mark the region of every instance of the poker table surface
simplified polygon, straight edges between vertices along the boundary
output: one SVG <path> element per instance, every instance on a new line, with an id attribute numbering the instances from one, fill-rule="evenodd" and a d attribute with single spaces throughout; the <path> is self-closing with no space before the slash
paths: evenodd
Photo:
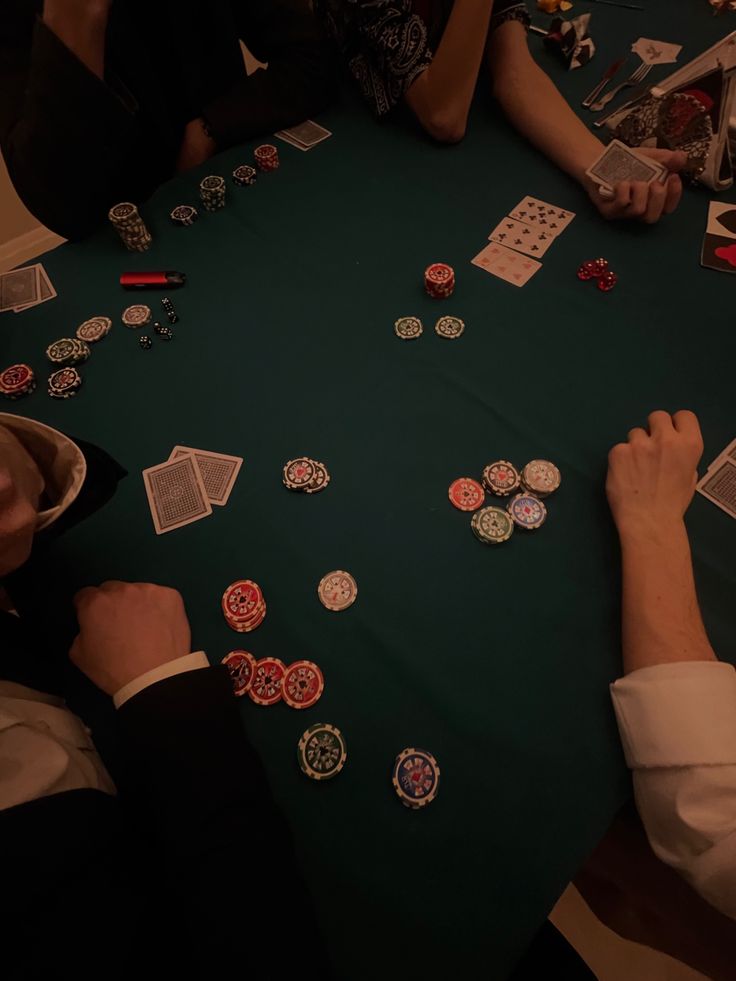
<path id="1" fill-rule="evenodd" d="M 467 137 L 459 146 L 436 147 L 401 116 L 380 125 L 348 94 L 320 119 L 335 135 L 306 154 L 279 142 L 281 169 L 242 189 L 228 182 L 233 167 L 252 158 L 254 140 L 161 187 L 140 209 L 155 239 L 148 254 L 126 253 L 111 226 L 42 257 L 59 297 L 0 324 L 4 362 L 28 361 L 41 378 L 35 395 L 3 406 L 105 447 L 129 472 L 111 503 L 58 542 L 54 553 L 73 586 L 113 578 L 170 584 L 183 592 L 194 640 L 215 664 L 232 648 L 319 663 L 327 681 L 321 701 L 306 712 L 239 702 L 244 727 L 264 760 L 275 796 L 289 819 L 337 975 L 343 979 L 505 977 L 631 791 L 607 687 L 621 673 L 619 555 L 604 492 L 607 452 L 655 408 L 696 410 L 703 426 L 706 464 L 732 438 L 736 407 L 733 279 L 698 265 L 710 191 L 687 188 L 680 210 L 654 227 L 602 221 L 579 189 L 518 136 L 484 97 L 474 106 Z M 590 9 L 598 53 L 590 65 L 572 73 L 533 35 L 529 42 L 539 61 L 575 106 L 639 35 L 683 44 L 681 65 L 735 27 L 733 17 L 712 18 L 705 0 L 674 4 L 644 0 L 645 12 L 581 3 L 574 14 Z M 489 549 L 474 539 L 469 516 L 448 503 L 448 484 L 500 457 L 521 464 L 538 457 L 552 459 L 563 473 L 544 527 Z M 186 528 L 155 536 L 140 471 L 167 459 L 175 443 L 244 456 L 244 464 L 228 505 Z M 521 290 L 470 264 L 494 226 L 527 193 L 577 213 L 544 258 L 542 270 Z M 714 646 L 723 658 L 735 657 L 730 639 L 736 523 L 698 495 L 688 514 L 702 612 Z M 188 274 L 187 286 L 170 294 L 180 317 L 173 341 L 144 352 L 119 315 L 130 302 L 150 302 L 161 319 L 160 295 L 123 292 L 117 278 L 126 269 L 178 269 Z M 85 383 L 76 398 L 55 402 L 45 393 L 45 346 L 97 313 L 112 316 L 115 326 L 81 369 Z M 441 769 L 439 795 L 425 810 L 407 810 L 392 791 L 391 769 L 398 751 L 415 745 L 435 754 Z M 345 770 L 328 783 L 308 780 L 297 766 L 296 747 L 303 730 L 318 720 L 341 728 L 349 750 Z M 222 590 L 241 576 L 260 583 L 269 606 L 264 624 L 247 637 L 231 632 L 220 613 Z M 197 181 L 208 172 L 228 176 L 227 207 L 182 229 L 167 216 L 177 203 L 198 203 Z M 288 492 L 280 481 L 283 462 L 304 453 L 325 462 L 333 479 L 325 492 L 310 496 Z M 346 569 L 358 580 L 358 600 L 345 612 L 330 612 L 318 602 L 316 584 L 332 569 Z M 458 284 L 450 300 L 432 300 L 423 291 L 423 269 L 434 260 L 452 264 Z M 620 278 L 606 295 L 574 275 L 581 261 L 601 255 Z M 401 342 L 392 327 L 401 315 L 419 315 L 426 329 L 419 341 Z M 432 329 L 441 314 L 457 314 L 467 325 L 459 341 L 443 340 Z M 233 876 L 248 891 L 247 847 L 233 843 Z"/>

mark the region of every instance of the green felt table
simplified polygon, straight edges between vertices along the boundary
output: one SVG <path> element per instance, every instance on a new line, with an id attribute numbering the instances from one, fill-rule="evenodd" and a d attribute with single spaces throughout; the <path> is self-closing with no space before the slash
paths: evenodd
<path id="1" fill-rule="evenodd" d="M 181 230 L 166 217 L 174 204 L 197 201 L 197 181 L 206 171 L 226 174 L 249 156 L 256 142 L 224 153 L 207 167 L 164 185 L 141 210 L 155 238 L 149 254 L 127 254 L 111 228 L 43 257 L 59 298 L 0 324 L 4 362 L 29 361 L 42 378 L 34 396 L 6 406 L 104 446 L 131 472 L 109 505 L 57 545 L 74 583 L 116 578 L 169 583 L 183 592 L 197 646 L 214 662 L 243 643 L 257 656 L 315 659 L 327 678 L 323 699 L 308 712 L 241 702 L 243 725 L 265 761 L 275 795 L 289 818 L 339 978 L 503 978 L 630 791 L 607 689 L 619 672 L 619 555 L 603 492 L 607 450 L 655 407 L 694 409 L 702 420 L 708 461 L 732 438 L 736 407 L 733 279 L 698 266 L 709 191 L 688 189 L 679 211 L 656 227 L 605 224 L 577 188 L 525 143 L 481 98 L 462 145 L 438 149 L 400 119 L 379 126 L 350 97 L 321 119 L 335 135 L 307 154 L 280 143 L 281 169 L 245 189 L 228 185 L 227 208 Z M 564 475 L 543 528 L 494 549 L 482 546 L 446 497 L 449 483 L 499 457 L 521 464 L 536 456 L 554 459 Z M 536 36 L 529 40 L 541 63 L 576 106 L 612 60 L 641 35 L 684 44 L 681 64 L 726 33 L 734 18 L 712 19 L 705 0 L 644 2 L 644 13 L 588 4 L 599 52 L 590 67 L 569 74 Z M 242 455 L 245 462 L 229 504 L 205 520 L 158 538 L 154 533 L 139 471 L 166 459 L 175 443 Z M 470 264 L 492 228 L 527 193 L 577 213 L 526 288 L 516 289 Z M 688 516 L 706 625 L 721 656 L 729 658 L 736 524 L 700 497 Z M 174 341 L 144 353 L 118 316 L 132 299 L 116 282 L 121 270 L 183 269 L 189 285 L 172 295 L 180 316 Z M 57 403 L 45 395 L 44 347 L 96 313 L 111 315 L 116 325 L 83 368 L 84 387 L 76 398 Z M 433 751 L 443 771 L 438 799 L 423 812 L 404 809 L 391 789 L 390 772 L 396 752 L 413 744 Z M 324 785 L 304 778 L 295 762 L 298 737 L 315 720 L 335 723 L 347 738 L 348 762 L 340 776 Z M 240 576 L 256 579 L 269 602 L 265 623 L 246 639 L 228 630 L 219 608 L 223 588 Z M 281 465 L 301 453 L 325 461 L 333 478 L 327 492 L 312 496 L 289 493 L 281 484 Z M 351 571 L 360 586 L 357 602 L 345 613 L 328 612 L 316 599 L 320 576 L 337 567 Z M 447 261 L 456 269 L 457 289 L 450 301 L 433 301 L 422 292 L 422 270 L 432 261 Z M 605 255 L 621 280 L 606 296 L 574 275 L 581 260 Z M 465 318 L 466 335 L 452 343 L 433 334 L 434 319 L 447 312 Z M 409 344 L 395 338 L 392 322 L 405 313 L 424 319 L 425 335 Z M 242 890 L 257 890 L 239 846 L 232 855 Z M 253 848 L 276 846 L 265 829 Z"/>

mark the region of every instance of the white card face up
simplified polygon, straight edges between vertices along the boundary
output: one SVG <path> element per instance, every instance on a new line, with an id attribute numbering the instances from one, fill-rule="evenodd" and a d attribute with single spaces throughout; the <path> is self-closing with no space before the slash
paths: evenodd
<path id="1" fill-rule="evenodd" d="M 552 236 L 557 236 L 568 226 L 575 217 L 574 213 L 550 204 L 530 196 L 526 196 L 509 214 L 510 218 L 542 229 Z"/>
<path id="2" fill-rule="evenodd" d="M 736 240 L 736 203 L 730 203 L 712 200 L 709 204 L 706 233 Z"/>
<path id="3" fill-rule="evenodd" d="M 518 287 L 525 285 L 532 276 L 540 269 L 542 264 L 536 260 L 514 251 L 498 243 L 491 243 L 471 260 L 473 264 L 497 277 Z"/>
<path id="4" fill-rule="evenodd" d="M 613 139 L 605 148 L 603 152 L 585 172 L 596 183 L 610 190 L 618 183 L 624 181 L 633 181 L 650 183 L 656 180 L 664 180 L 668 173 L 667 168 L 618 140 Z"/>
<path id="5" fill-rule="evenodd" d="M 40 281 L 36 264 L 7 272 L 0 273 L 0 312 L 20 306 L 34 304 L 38 301 L 40 290 Z"/>
<path id="6" fill-rule="evenodd" d="M 198 467 L 192 454 L 143 470 L 143 478 L 156 533 L 161 534 L 188 524 L 211 514 L 212 510 Z"/>
<path id="7" fill-rule="evenodd" d="M 732 517 L 736 518 L 736 464 L 730 460 L 723 460 L 721 463 L 708 470 L 705 475 L 697 484 L 696 490 Z"/>
<path id="8" fill-rule="evenodd" d="M 541 258 L 555 239 L 554 232 L 549 232 L 542 226 L 535 226 L 523 223 L 512 218 L 506 218 L 489 234 L 489 240 L 503 245 L 514 250 L 536 258 Z"/>
<path id="9" fill-rule="evenodd" d="M 654 65 L 672 63 L 676 61 L 682 46 L 680 45 L 663 42 L 645 38 L 639 38 L 632 46 L 631 50 L 638 55 L 645 64 L 650 64 Z"/>
<path id="10" fill-rule="evenodd" d="M 219 506 L 224 506 L 227 502 L 243 462 L 243 458 L 177 445 L 172 451 L 169 460 L 173 460 L 188 455 L 193 456 L 199 470 L 210 503 Z"/>

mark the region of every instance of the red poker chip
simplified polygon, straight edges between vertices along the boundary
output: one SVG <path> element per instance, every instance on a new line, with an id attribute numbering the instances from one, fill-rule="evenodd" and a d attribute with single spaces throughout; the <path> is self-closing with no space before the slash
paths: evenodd
<path id="1" fill-rule="evenodd" d="M 233 686 L 235 696 L 241 696 L 247 693 L 251 686 L 256 663 L 256 658 L 248 652 L 243 650 L 232 650 L 223 658 L 221 663 L 227 667 Z"/>
<path id="2" fill-rule="evenodd" d="M 226 622 L 231 629 L 240 633 L 248 633 L 256 629 L 262 623 L 265 618 L 266 612 L 265 602 L 254 618 L 246 621 L 233 621 L 226 617 Z"/>
<path id="3" fill-rule="evenodd" d="M 263 603 L 263 595 L 259 586 L 253 581 L 245 579 L 233 582 L 225 591 L 222 598 L 222 604 L 223 614 L 229 623 L 240 623 L 247 622 L 255 617 Z"/>
<path id="4" fill-rule="evenodd" d="M 475 511 L 484 503 L 485 494 L 482 484 L 468 476 L 454 480 L 448 490 L 448 497 L 453 506 L 462 511 Z"/>
<path id="5" fill-rule="evenodd" d="M 23 388 L 29 384 L 34 380 L 34 374 L 32 369 L 27 364 L 20 363 L 11 366 L 3 370 L 0 374 L 0 391 L 7 393 L 13 393 Z"/>
<path id="6" fill-rule="evenodd" d="M 248 694 L 252 701 L 260 705 L 268 706 L 276 704 L 282 697 L 282 688 L 284 677 L 286 673 L 286 666 L 279 658 L 267 657 L 257 661 L 254 669 L 252 681 Z"/>
<path id="7" fill-rule="evenodd" d="M 306 660 L 300 660 L 293 663 L 287 668 L 282 685 L 282 697 L 285 703 L 295 709 L 305 709 L 314 705 L 320 698 L 324 689 L 324 679 L 320 668 L 313 662 Z"/>

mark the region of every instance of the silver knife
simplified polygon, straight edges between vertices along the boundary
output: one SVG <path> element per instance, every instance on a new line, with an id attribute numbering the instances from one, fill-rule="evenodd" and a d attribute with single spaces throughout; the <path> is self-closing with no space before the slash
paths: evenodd
<path id="1" fill-rule="evenodd" d="M 606 123 L 607 120 L 618 113 L 629 107 L 643 95 L 649 92 L 653 86 L 651 82 L 645 82 L 632 90 L 627 100 L 601 116 L 592 124 L 594 128 L 599 128 Z"/>

